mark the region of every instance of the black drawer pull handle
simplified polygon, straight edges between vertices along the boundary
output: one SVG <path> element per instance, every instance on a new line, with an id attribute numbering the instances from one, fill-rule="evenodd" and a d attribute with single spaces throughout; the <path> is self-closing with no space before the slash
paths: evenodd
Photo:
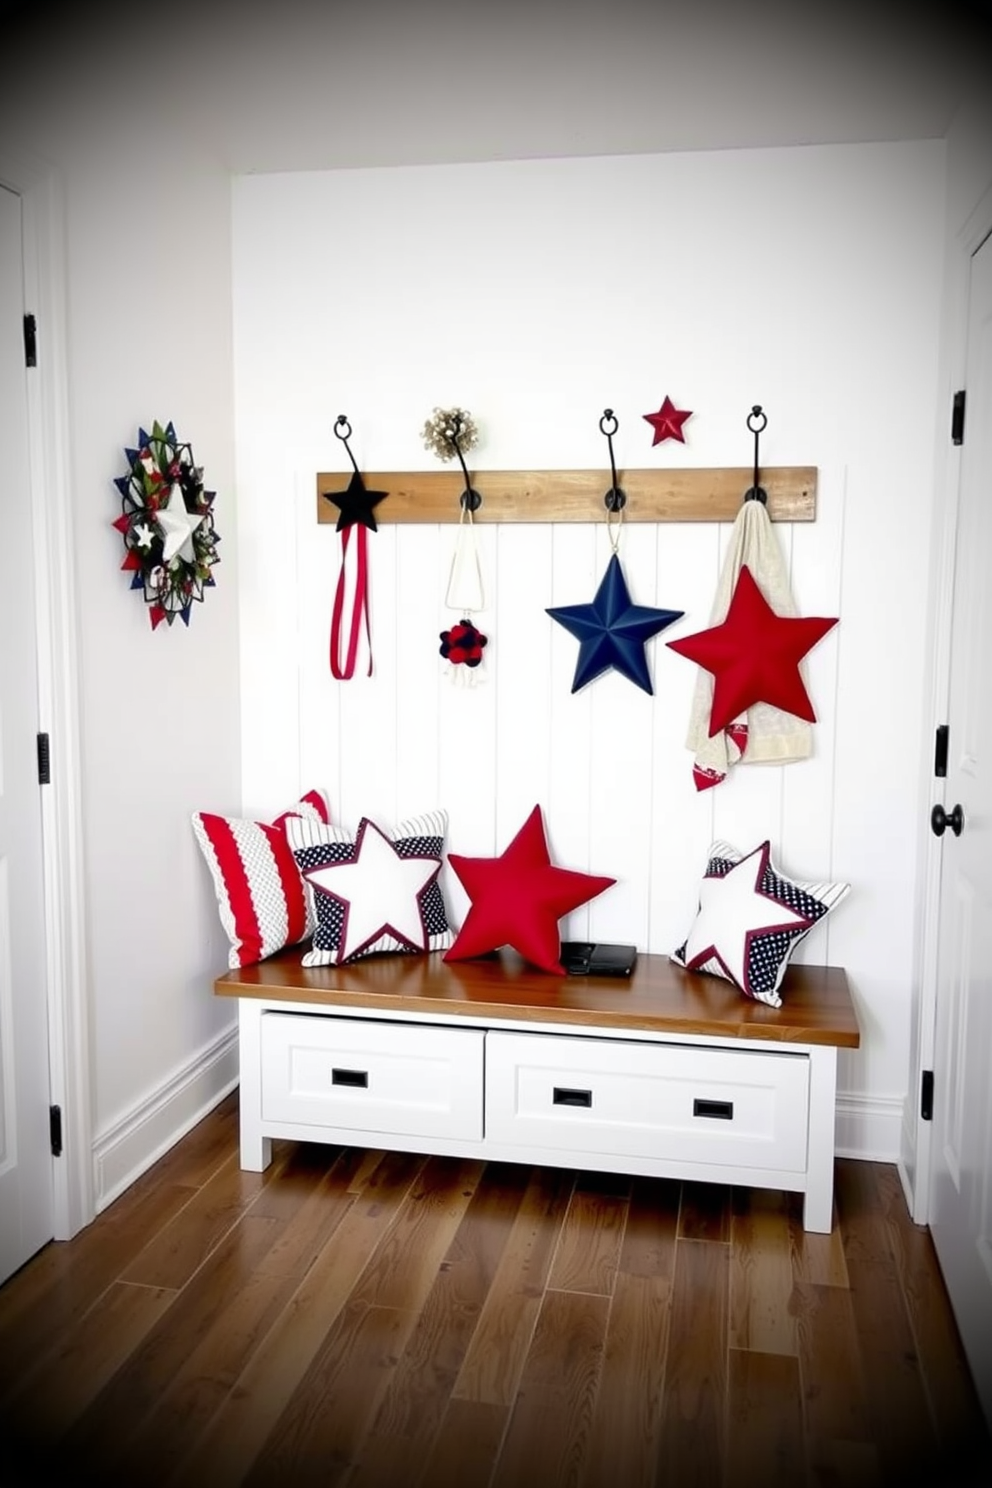
<path id="1" fill-rule="evenodd" d="M 693 1104 L 693 1115 L 697 1116 L 729 1120 L 733 1120 L 733 1101 L 710 1100 L 695 1098 Z"/>
<path id="2" fill-rule="evenodd" d="M 340 1068 L 332 1068 L 332 1084 L 356 1088 L 368 1088 L 368 1073 L 365 1071 Z"/>
<path id="3" fill-rule="evenodd" d="M 592 1108 L 592 1090 L 573 1089 L 561 1087 L 553 1087 L 553 1103 L 559 1105 Z"/>

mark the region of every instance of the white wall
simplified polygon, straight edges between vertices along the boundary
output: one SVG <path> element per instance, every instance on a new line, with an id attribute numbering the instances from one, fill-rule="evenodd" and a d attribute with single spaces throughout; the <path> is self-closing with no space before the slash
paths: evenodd
<path id="1" fill-rule="evenodd" d="M 210 997 L 210 984 L 227 953 L 188 818 L 194 809 L 238 807 L 239 769 L 236 510 L 231 433 L 230 185 L 226 176 L 165 135 L 102 149 L 96 162 L 73 169 L 68 189 L 70 386 L 79 565 L 82 737 L 98 1195 L 104 1200 L 158 1144 L 175 1140 L 176 1125 L 200 1113 L 237 1070 L 224 1038 L 232 1011 Z M 113 478 L 127 471 L 123 448 L 154 420 L 172 421 L 203 467 L 221 542 L 214 586 L 193 609 L 190 622 L 151 629 L 145 605 L 119 570 L 124 545 L 111 524 L 121 509 Z M 141 202 L 162 202 L 165 218 L 154 231 L 140 232 Z"/>
<path id="2" fill-rule="evenodd" d="M 6 96 L 0 109 L 0 135 L 54 174 L 64 210 L 67 324 L 68 452 L 75 572 L 84 872 L 84 928 L 95 1197 L 100 1209 L 228 1089 L 238 1073 L 231 1007 L 211 997 L 212 979 L 226 960 L 226 946 L 188 818 L 197 807 L 237 808 L 240 792 L 237 541 L 233 446 L 230 176 L 184 133 L 121 110 L 114 125 L 59 106 L 59 73 L 49 74 L 41 55 L 31 106 Z M 215 585 L 189 622 L 152 631 L 145 606 L 120 569 L 125 549 L 112 524 L 122 508 L 113 478 L 127 472 L 124 450 L 152 420 L 173 421 L 203 466 L 222 540 Z M 40 357 L 48 354 L 47 326 L 40 324 Z"/>
<path id="3" fill-rule="evenodd" d="M 616 875 L 618 883 L 565 929 L 665 952 L 685 933 L 708 843 L 719 834 L 746 848 L 768 835 L 787 873 L 847 878 L 855 889 L 832 922 L 809 937 L 806 959 L 846 965 L 862 1019 L 863 1050 L 842 1060 L 840 1144 L 870 1155 L 894 1156 L 907 1078 L 918 777 L 923 748 L 921 687 L 940 280 L 943 146 L 915 143 L 253 176 L 235 182 L 233 227 L 236 437 L 239 514 L 244 804 L 278 810 L 302 787 L 328 785 L 340 821 L 446 806 L 455 852 L 498 852 L 538 801 L 559 863 Z M 434 404 L 468 406 L 484 433 L 471 465 L 485 497 L 485 469 L 609 467 L 598 419 L 607 405 L 619 414 L 618 466 L 748 464 L 745 416 L 755 401 L 768 411 L 762 462 L 819 467 L 818 521 L 779 529 L 801 612 L 842 617 L 809 659 L 817 753 L 803 765 L 740 768 L 716 790 L 697 796 L 683 739 L 695 668 L 655 641 L 649 644 L 653 698 L 611 673 L 572 697 L 576 643 L 544 614 L 546 606 L 590 599 L 609 555 L 605 525 L 480 527 L 488 589 L 486 681 L 474 691 L 450 686 L 437 650 L 454 528 L 382 527 L 372 539 L 374 677 L 335 684 L 327 667 L 329 615 L 340 549 L 332 525 L 316 526 L 315 472 L 350 468 L 332 424 L 346 412 L 364 470 L 440 468 L 419 437 Z M 619 554 L 635 601 L 687 611 L 669 637 L 705 627 L 728 528 L 702 524 L 627 526 Z M 685 446 L 652 445 L 643 417 L 666 395 L 694 411 Z M 450 876 L 446 883 L 456 917 L 465 903 Z"/>

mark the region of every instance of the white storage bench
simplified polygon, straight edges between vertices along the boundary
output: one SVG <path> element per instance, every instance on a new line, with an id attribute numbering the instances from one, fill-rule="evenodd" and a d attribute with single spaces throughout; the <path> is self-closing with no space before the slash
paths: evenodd
<path id="1" fill-rule="evenodd" d="M 258 1172 L 269 1164 L 273 1137 L 772 1188 L 804 1193 L 804 1227 L 827 1233 L 832 1219 L 837 1049 L 858 1047 L 859 1029 L 845 973 L 840 967 L 790 966 L 779 1010 L 748 1000 L 720 978 L 686 972 L 664 956 L 640 955 L 631 978 L 554 977 L 527 967 L 515 954 L 446 964 L 440 954 L 378 956 L 343 967 L 302 968 L 299 947 L 216 980 L 215 992 L 239 998 L 241 1166 Z"/>

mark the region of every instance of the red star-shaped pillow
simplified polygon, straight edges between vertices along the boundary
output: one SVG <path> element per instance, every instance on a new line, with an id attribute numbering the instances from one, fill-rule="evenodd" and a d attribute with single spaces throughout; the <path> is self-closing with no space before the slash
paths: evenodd
<path id="1" fill-rule="evenodd" d="M 777 615 L 768 604 L 746 564 L 741 567 L 725 620 L 710 629 L 666 644 L 713 674 L 714 686 L 709 730 L 710 738 L 758 701 L 766 703 L 810 722 L 815 722 L 815 714 L 799 670 L 799 661 L 838 622 L 836 618 L 789 618 Z"/>
<path id="2" fill-rule="evenodd" d="M 464 923 L 444 961 L 473 958 L 509 944 L 526 960 L 546 972 L 565 975 L 560 959 L 559 919 L 616 883 L 615 879 L 560 868 L 551 864 L 540 807 L 536 806 L 502 855 L 488 859 L 449 854 L 449 863 L 472 901 Z"/>

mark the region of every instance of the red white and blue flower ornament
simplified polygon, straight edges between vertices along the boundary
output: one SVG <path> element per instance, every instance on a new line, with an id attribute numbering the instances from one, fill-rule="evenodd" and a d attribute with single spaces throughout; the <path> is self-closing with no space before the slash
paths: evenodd
<path id="1" fill-rule="evenodd" d="M 445 607 L 461 616 L 457 623 L 440 632 L 439 654 L 451 665 L 451 676 L 455 682 L 474 684 L 488 639 L 471 617 L 485 609 L 486 604 L 481 563 L 473 516 L 483 498 L 472 487 L 463 454 L 477 445 L 479 437 L 477 427 L 467 410 L 457 407 L 450 409 L 435 408 L 431 418 L 425 421 L 422 432 L 425 447 L 445 462 L 457 456 L 462 469 L 465 486 L 460 498 L 460 513 L 445 598 Z"/>
<path id="2" fill-rule="evenodd" d="M 221 541 L 213 525 L 213 504 L 216 493 L 204 488 L 202 467 L 196 465 L 190 444 L 179 440 L 171 421 L 164 426 L 155 421 L 150 434 L 139 428 L 137 447 L 125 449 L 129 470 L 113 481 L 122 497 L 122 513 L 112 524 L 123 537 L 126 553 L 121 568 L 132 575 L 131 588 L 142 591 L 153 630 L 164 621 L 171 626 L 178 615 L 188 627 L 192 603 L 203 600 L 205 588 L 215 586 L 211 568 L 218 562 L 217 545 Z"/>
<path id="3" fill-rule="evenodd" d="M 488 641 L 488 637 L 480 632 L 467 616 L 449 629 L 440 633 L 440 655 L 455 666 L 465 666 L 471 669 L 478 667 L 482 660 L 482 652 Z"/>

